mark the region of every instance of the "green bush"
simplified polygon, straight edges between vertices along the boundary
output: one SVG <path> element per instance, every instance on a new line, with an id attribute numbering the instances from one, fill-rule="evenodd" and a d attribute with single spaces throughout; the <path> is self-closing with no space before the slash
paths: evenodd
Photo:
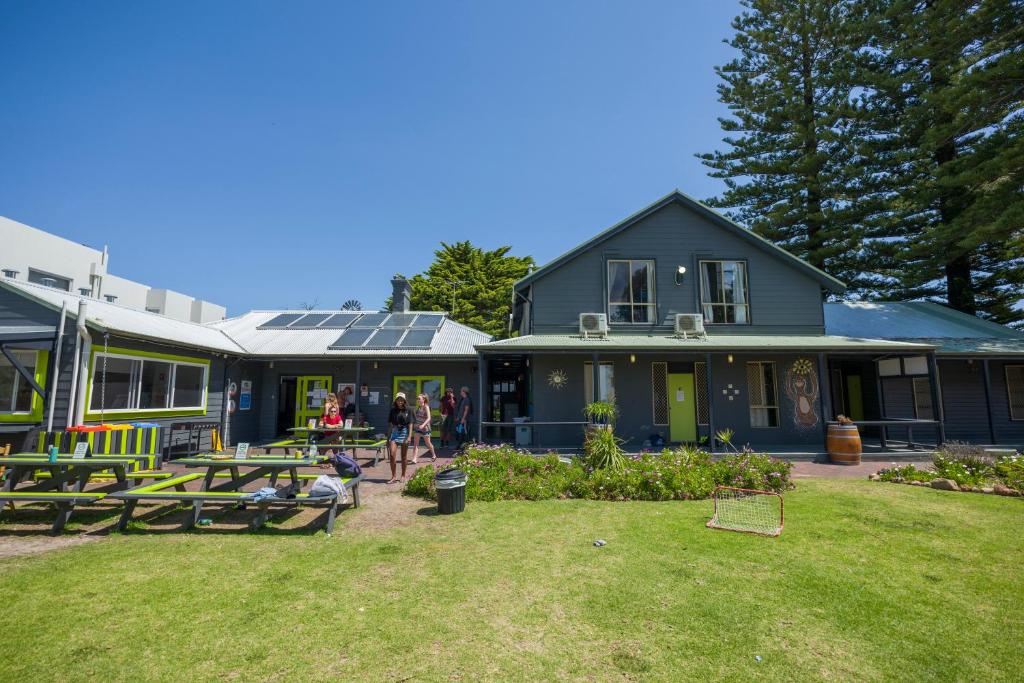
<path id="1" fill-rule="evenodd" d="M 938 476 L 935 472 L 927 470 L 921 470 L 917 468 L 912 464 L 908 464 L 903 466 L 880 469 L 878 474 L 881 481 L 901 483 L 907 481 L 930 481 Z"/>
<path id="2" fill-rule="evenodd" d="M 568 462 L 554 454 L 535 456 L 508 446 L 476 446 L 468 449 L 453 461 L 452 466 L 468 472 L 466 496 L 469 501 L 488 501 L 512 499 L 533 500 L 560 498 L 578 498 L 598 500 L 675 500 L 708 498 L 717 485 L 780 491 L 791 488 L 790 478 L 791 464 L 759 454 L 745 453 L 731 455 L 714 462 L 709 453 L 692 447 L 625 457 L 620 467 L 594 468 L 585 459 L 573 459 Z M 428 498 L 437 498 L 433 483 L 434 467 L 426 466 L 419 469 L 407 484 L 405 493 Z"/>
<path id="3" fill-rule="evenodd" d="M 587 463 L 592 469 L 622 469 L 625 458 L 625 453 L 621 447 L 622 440 L 615 436 L 611 429 L 599 428 L 589 430 L 584 441 L 584 451 Z"/>
<path id="4" fill-rule="evenodd" d="M 995 475 L 993 468 L 993 460 L 985 455 L 984 450 L 979 447 L 957 442 L 950 442 L 937 451 L 933 459 L 933 467 L 938 477 L 951 479 L 961 486 L 980 486 L 992 480 Z"/>
<path id="5" fill-rule="evenodd" d="M 1006 485 L 1016 490 L 1024 492 L 1024 457 L 1020 454 L 1000 457 L 994 464 L 993 469 L 996 476 Z"/>

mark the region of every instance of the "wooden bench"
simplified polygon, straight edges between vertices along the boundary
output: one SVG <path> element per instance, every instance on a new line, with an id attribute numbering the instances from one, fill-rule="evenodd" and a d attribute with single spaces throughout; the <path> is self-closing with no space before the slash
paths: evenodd
<path id="1" fill-rule="evenodd" d="M 338 509 L 342 502 L 339 495 L 311 496 L 307 493 L 298 493 L 295 498 L 286 499 L 274 498 L 253 499 L 253 492 L 233 491 L 188 491 L 184 484 L 205 478 L 206 474 L 197 472 L 179 475 L 167 480 L 125 491 L 110 493 L 108 497 L 124 501 L 125 507 L 116 527 L 120 531 L 126 528 L 138 502 L 146 500 L 167 500 L 193 503 L 193 513 L 186 521 L 183 528 L 190 529 L 199 521 L 203 504 L 209 502 L 253 504 L 259 510 L 250 527 L 255 530 L 265 523 L 269 507 L 295 507 L 300 506 L 327 507 L 329 511 L 326 529 L 328 534 L 332 533 Z M 349 479 L 342 479 L 343 486 L 351 496 L 351 507 L 360 507 L 359 484 L 362 476 Z"/>
<path id="2" fill-rule="evenodd" d="M 4 503 L 10 503 L 13 511 L 13 502 L 42 502 L 53 503 L 57 509 L 57 516 L 52 526 L 52 533 L 57 534 L 62 531 L 71 515 L 75 505 L 94 503 L 106 497 L 106 493 L 79 492 L 8 491 L 0 493 L 0 506 Z"/>

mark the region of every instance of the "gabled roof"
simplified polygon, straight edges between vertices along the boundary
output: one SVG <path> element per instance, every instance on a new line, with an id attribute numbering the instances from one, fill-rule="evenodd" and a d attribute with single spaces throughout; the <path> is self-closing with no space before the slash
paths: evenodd
<path id="1" fill-rule="evenodd" d="M 241 346 L 248 355 L 259 357 L 295 358 L 306 357 L 361 357 L 460 358 L 476 358 L 475 346 L 492 341 L 490 335 L 457 322 L 445 315 L 428 348 L 331 348 L 344 329 L 322 329 L 271 328 L 263 326 L 281 314 L 336 314 L 341 311 L 256 310 L 236 317 L 210 323 L 208 326 L 222 331 Z M 360 311 L 365 314 L 374 313 L 378 311 Z M 409 313 L 437 313 L 412 311 Z"/>
<path id="2" fill-rule="evenodd" d="M 1024 334 L 1011 328 L 958 311 L 938 303 L 922 301 L 918 302 L 837 302 L 824 304 L 825 329 L 827 334 L 856 334 L 883 339 L 911 341 L 935 345 L 940 354 L 960 354 L 1015 355 L 1024 354 Z"/>
<path id="3" fill-rule="evenodd" d="M 670 204 L 677 203 L 699 214 L 718 226 L 747 241 L 754 246 L 785 261 L 819 282 L 824 287 L 839 294 L 846 290 L 846 284 L 763 238 L 695 199 L 676 189 L 658 200 L 591 238 L 532 272 L 515 283 L 516 289 L 532 282 L 599 244 L 626 230 L 639 221 Z"/>
<path id="4" fill-rule="evenodd" d="M 607 240 L 612 238 L 653 213 L 672 204 L 678 204 L 704 217 L 743 240 L 747 241 L 756 247 L 790 264 L 809 275 L 826 289 L 832 292 L 841 293 L 846 291 L 846 285 L 829 274 L 766 240 L 757 233 L 748 229 L 704 204 L 683 193 L 678 189 L 673 189 L 671 193 L 602 231 L 586 242 L 573 248 L 520 279 L 515 285 L 515 289 L 536 281 L 549 272 Z"/>
<path id="5" fill-rule="evenodd" d="M 78 316 L 79 301 L 87 301 L 86 325 L 98 331 L 117 333 L 118 335 L 162 343 L 171 343 L 193 348 L 239 355 L 244 350 L 219 330 L 205 325 L 179 320 L 54 288 L 6 278 L 1 278 L 0 286 L 50 309 L 57 311 L 66 303 L 69 317 L 73 320 Z"/>

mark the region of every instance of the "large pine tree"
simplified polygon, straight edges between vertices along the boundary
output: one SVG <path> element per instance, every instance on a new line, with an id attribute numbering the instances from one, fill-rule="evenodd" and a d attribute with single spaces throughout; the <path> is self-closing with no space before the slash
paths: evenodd
<path id="1" fill-rule="evenodd" d="M 698 155 L 713 177 L 725 179 L 727 191 L 708 201 L 751 229 L 812 264 L 847 282 L 854 291 L 870 292 L 874 284 L 864 265 L 862 218 L 872 211 L 861 198 L 863 191 L 856 146 L 850 131 L 856 120 L 850 94 L 856 38 L 850 31 L 851 2 L 820 0 L 744 0 L 745 11 L 731 23 L 736 35 L 728 42 L 740 53 L 734 60 L 716 70 L 722 80 L 718 88 L 721 101 L 729 106 L 731 117 L 720 119 L 729 150 Z"/>
<path id="2" fill-rule="evenodd" d="M 859 145 L 875 211 L 868 222 L 879 239 L 867 242 L 872 262 L 890 282 L 887 295 L 896 298 L 930 298 L 944 301 L 960 311 L 981 314 L 1006 324 L 1021 320 L 1021 286 L 1024 281 L 1024 146 L 1024 3 L 1011 0 L 859 0 L 860 29 L 865 38 L 856 79 L 864 88 L 859 110 Z"/>

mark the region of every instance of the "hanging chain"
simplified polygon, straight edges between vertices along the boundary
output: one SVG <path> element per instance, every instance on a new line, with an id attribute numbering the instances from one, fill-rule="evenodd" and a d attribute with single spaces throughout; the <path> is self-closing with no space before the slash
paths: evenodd
<path id="1" fill-rule="evenodd" d="M 101 383 L 101 424 L 105 422 L 105 393 L 107 373 L 107 366 L 109 334 L 105 333 L 104 336 L 104 350 Z"/>

